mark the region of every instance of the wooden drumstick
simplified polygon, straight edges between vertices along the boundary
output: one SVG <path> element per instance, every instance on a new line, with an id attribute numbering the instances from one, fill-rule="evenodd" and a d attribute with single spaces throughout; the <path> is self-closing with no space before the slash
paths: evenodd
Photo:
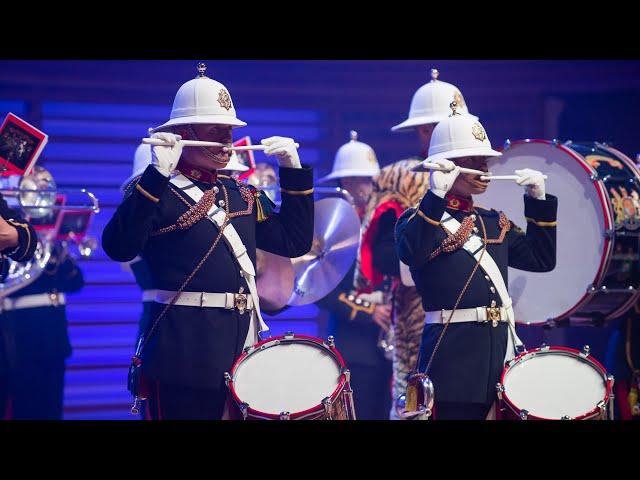
<path id="1" fill-rule="evenodd" d="M 225 151 L 231 151 L 264 150 L 268 147 L 264 145 L 251 145 L 234 147 L 234 146 L 217 142 L 190 140 L 181 140 L 182 144 L 187 147 L 222 147 Z M 157 138 L 143 138 L 141 143 L 159 146 L 171 146 L 171 143 L 169 143 Z M 299 143 L 294 143 L 295 147 L 299 149 Z"/>
<path id="2" fill-rule="evenodd" d="M 515 175 L 497 175 L 493 176 L 489 175 L 482 175 L 480 180 L 511 180 L 516 181 L 524 177 L 521 176 Z M 546 174 L 541 177 L 546 180 L 548 178 Z"/>
<path id="3" fill-rule="evenodd" d="M 448 172 L 451 170 L 441 166 L 441 165 L 434 163 L 422 163 L 420 166 L 427 169 L 432 170 Z M 460 167 L 460 172 L 463 173 L 477 175 L 487 175 L 489 172 L 472 169 Z"/>
<path id="4" fill-rule="evenodd" d="M 246 146 L 236 146 L 238 147 L 230 146 L 226 146 L 225 149 L 228 150 L 240 151 L 255 150 L 265 150 L 267 147 L 263 145 L 250 145 Z M 294 143 L 295 148 L 299 148 L 299 144 L 298 143 Z"/>

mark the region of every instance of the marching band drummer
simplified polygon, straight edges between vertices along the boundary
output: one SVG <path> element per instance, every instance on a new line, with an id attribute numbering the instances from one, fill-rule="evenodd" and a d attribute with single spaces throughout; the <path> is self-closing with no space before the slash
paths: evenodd
<path id="1" fill-rule="evenodd" d="M 32 259 L 37 245 L 37 234 L 31 225 L 17 212 L 9 207 L 0 193 L 0 282 L 3 282 L 7 273 L 8 265 L 6 258 L 8 257 L 16 261 L 28 261 Z M 11 412 L 7 411 L 10 406 L 8 399 L 8 376 L 10 365 L 11 344 L 8 326 L 3 316 L 0 315 L 0 418 L 8 418 Z M 4 300 L 0 296 L 0 301 Z"/>
<path id="2" fill-rule="evenodd" d="M 545 192 L 544 176 L 539 172 L 528 169 L 517 171 L 518 183 L 526 187 L 524 204 L 527 227 L 526 233 L 516 226 L 501 212 L 475 206 L 473 196 L 482 194 L 490 183 L 475 175 L 460 172 L 460 166 L 487 172 L 487 160 L 502 154 L 493 150 L 482 125 L 468 116 L 458 115 L 454 101 L 451 116 L 437 125 L 432 136 L 427 161 L 436 163 L 448 171 L 431 171 L 429 189 L 418 206 L 404 211 L 396 226 L 397 250 L 401 260 L 409 266 L 426 314 L 420 354 L 419 371 L 427 373 L 433 382 L 435 399 L 434 419 L 485 419 L 496 397 L 496 386 L 506 360 L 513 357 L 515 345 L 521 344 L 515 334 L 511 301 L 506 288 L 508 266 L 529 271 L 546 272 L 554 269 L 556 258 L 556 224 L 557 198 Z"/>
<path id="3" fill-rule="evenodd" d="M 245 346 L 257 342 L 258 332 L 268 329 L 262 320 L 255 285 L 255 247 L 286 257 L 300 257 L 310 251 L 313 235 L 313 178 L 311 168 L 301 166 L 294 142 L 290 138 L 272 137 L 261 141 L 266 155 L 276 155 L 280 168 L 282 203 L 279 214 L 273 211 L 274 204 L 258 190 L 235 180 L 218 176 L 218 170 L 226 168 L 230 154 L 221 147 L 196 147 L 183 149 L 182 139 L 232 143 L 232 128 L 247 125 L 238 119 L 228 90 L 221 84 L 205 76 L 205 65 L 198 64 L 199 76 L 181 86 L 176 95 L 169 121 L 155 129 L 152 137 L 169 145 L 152 147 L 152 164 L 128 186 L 125 199 L 103 231 L 103 249 L 114 261 L 127 262 L 139 255 L 148 263 L 154 295 L 149 328 L 142 336 L 130 372 L 130 389 L 147 400 L 148 415 L 154 419 L 221 419 L 227 395 L 223 374 L 228 371 Z"/>
<path id="4" fill-rule="evenodd" d="M 380 274 L 387 275 L 395 279 L 392 331 L 393 348 L 392 352 L 393 376 L 392 399 L 396 398 L 405 392 L 409 375 L 416 365 L 424 322 L 424 312 L 421 307 L 420 296 L 410 280 L 408 269 L 401 272 L 395 248 L 394 230 L 397 219 L 404 210 L 419 203 L 428 187 L 428 174 L 410 171 L 413 166 L 426 157 L 434 128 L 439 122 L 448 118 L 452 99 L 457 102 L 461 114 L 477 118 L 469 114 L 467 105 L 459 88 L 439 79 L 440 72 L 436 69 L 430 69 L 430 81 L 418 88 L 412 97 L 408 117 L 401 123 L 391 128 L 392 132 L 401 133 L 414 132 L 418 140 L 421 154 L 387 165 L 378 179 L 376 188 L 378 200 L 367 215 L 365 234 L 366 240 L 361 246 L 360 254 L 369 249 L 388 259 L 386 270 L 378 268 L 370 261 L 361 262 L 356 275 L 356 283 L 359 289 L 370 288 Z M 391 408 L 390 419 L 398 419 L 396 408 Z M 368 230 L 377 232 L 375 237 L 366 234 Z"/>
<path id="5" fill-rule="evenodd" d="M 377 345 L 380 329 L 386 332 L 390 328 L 391 316 L 391 305 L 384 302 L 382 291 L 378 292 L 378 298 L 355 295 L 354 276 L 356 265 L 355 259 L 348 273 L 334 290 L 316 304 L 329 312 L 329 334 L 334 336 L 342 354 L 351 372 L 351 383 L 355 392 L 354 399 L 357 418 L 361 420 L 381 420 L 387 418 L 390 405 L 390 393 L 391 365 Z M 379 174 L 380 170 L 374 150 L 368 145 L 357 140 L 357 132 L 351 131 L 351 140 L 337 151 L 334 161 L 332 172 L 321 180 L 321 182 L 335 181 L 352 196 L 358 216 L 362 219 L 371 196 L 373 187 L 372 178 Z"/>

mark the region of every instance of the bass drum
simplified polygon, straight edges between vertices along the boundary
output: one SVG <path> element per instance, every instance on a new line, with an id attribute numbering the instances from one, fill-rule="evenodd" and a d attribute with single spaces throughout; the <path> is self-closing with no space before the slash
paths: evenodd
<path id="1" fill-rule="evenodd" d="M 640 295 L 639 248 L 640 220 L 640 172 L 633 161 L 620 152 L 604 144 L 596 143 L 561 143 L 545 140 L 525 140 L 507 143 L 502 156 L 490 161 L 489 169 L 493 175 L 513 174 L 516 169 L 531 168 L 547 174 L 546 192 L 558 196 L 557 251 L 557 263 L 553 272 L 541 273 L 527 272 L 509 268 L 509 290 L 514 302 L 516 321 L 523 324 L 555 323 L 567 319 L 573 324 L 586 325 L 600 325 L 619 316 L 631 308 Z M 522 203 L 522 187 L 513 182 L 496 182 L 478 199 L 481 205 L 502 209 L 515 224 L 524 228 L 526 224 Z"/>

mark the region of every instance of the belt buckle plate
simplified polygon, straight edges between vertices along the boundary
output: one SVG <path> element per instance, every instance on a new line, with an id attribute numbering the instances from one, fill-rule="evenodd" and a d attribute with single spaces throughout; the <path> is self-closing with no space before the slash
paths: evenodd
<path id="1" fill-rule="evenodd" d="M 492 327 L 496 327 L 501 319 L 500 307 L 487 307 L 486 310 L 487 316 L 487 320 L 492 322 Z"/>
<path id="2" fill-rule="evenodd" d="M 235 308 L 239 311 L 240 314 L 244 314 L 247 308 L 247 294 L 239 293 L 235 294 L 234 295 L 234 304 Z"/>

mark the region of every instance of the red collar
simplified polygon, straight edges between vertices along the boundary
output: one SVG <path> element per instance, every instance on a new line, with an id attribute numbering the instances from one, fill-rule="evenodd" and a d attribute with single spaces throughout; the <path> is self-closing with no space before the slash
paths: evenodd
<path id="1" fill-rule="evenodd" d="M 217 170 L 207 171 L 183 161 L 178 164 L 177 168 L 182 174 L 191 179 L 202 182 L 212 184 L 216 183 L 218 176 Z"/>
<path id="2" fill-rule="evenodd" d="M 466 198 L 451 194 L 447 194 L 445 198 L 447 199 L 447 204 L 446 208 L 450 209 L 459 210 L 466 212 L 471 212 L 473 208 L 473 202 L 472 197 Z"/>

